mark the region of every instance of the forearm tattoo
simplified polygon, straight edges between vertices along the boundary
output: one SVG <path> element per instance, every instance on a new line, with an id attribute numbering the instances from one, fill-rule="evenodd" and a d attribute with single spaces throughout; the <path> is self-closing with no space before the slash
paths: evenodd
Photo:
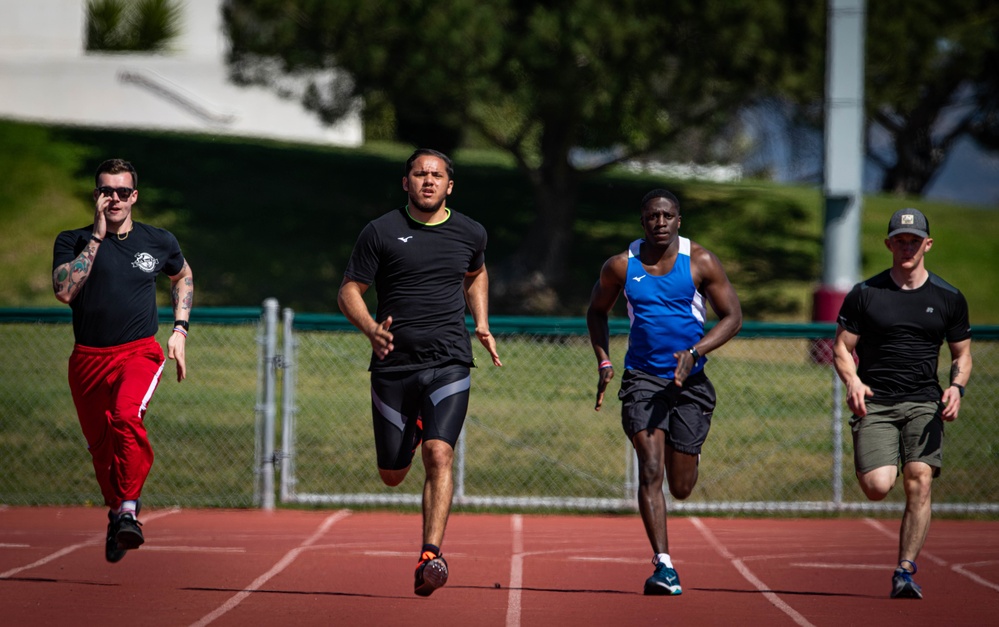
<path id="1" fill-rule="evenodd" d="M 74 295 L 86 281 L 92 269 L 94 260 L 99 243 L 94 240 L 90 240 L 78 257 L 72 261 L 57 267 L 53 274 L 53 288 L 57 294 L 62 293 Z"/>
<path id="2" fill-rule="evenodd" d="M 950 382 L 953 384 L 961 372 L 960 367 L 956 364 L 952 364 L 950 372 Z"/>
<path id="3" fill-rule="evenodd" d="M 173 304 L 175 308 L 179 305 L 181 310 L 189 311 L 192 307 L 193 303 L 193 279 L 189 276 L 174 284 L 172 291 L 172 296 Z M 189 268 L 186 260 L 181 272 Z"/>

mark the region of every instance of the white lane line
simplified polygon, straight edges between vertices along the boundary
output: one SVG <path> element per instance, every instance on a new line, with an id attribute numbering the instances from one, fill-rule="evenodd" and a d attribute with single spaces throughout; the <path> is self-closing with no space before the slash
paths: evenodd
<path id="1" fill-rule="evenodd" d="M 521 515 L 512 515 L 511 521 L 513 540 L 510 576 L 507 614 L 506 619 L 506 627 L 519 627 L 521 614 L 521 590 L 523 583 L 523 561 L 524 557 L 523 530 L 523 520 Z"/>
<path id="2" fill-rule="evenodd" d="M 951 567 L 953 571 L 964 576 L 981 585 L 990 588 L 999 592 L 999 584 L 986 579 L 972 572 L 968 571 L 965 567 L 975 565 L 992 563 L 994 562 L 976 562 L 978 563 L 960 564 L 956 564 Z"/>
<path id="3" fill-rule="evenodd" d="M 299 546 L 285 554 L 271 569 L 256 579 L 246 588 L 233 596 L 215 610 L 191 625 L 194 627 L 202 627 L 211 623 L 237 606 L 254 591 L 258 589 L 269 580 L 283 571 L 305 550 L 309 548 L 334 524 L 350 515 L 350 510 L 342 510 L 327 517 L 317 530 Z"/>
<path id="4" fill-rule="evenodd" d="M 649 559 L 644 559 L 632 558 L 634 559 L 621 558 L 610 556 L 606 557 L 584 556 L 569 556 L 565 559 L 569 561 L 598 562 L 605 562 L 619 564 L 626 564 L 628 563 L 645 565 L 649 563 Z M 672 560 L 674 564 L 679 564 L 683 562 L 680 560 Z"/>
<path id="5" fill-rule="evenodd" d="M 413 551 L 404 551 L 364 550 L 357 553 L 369 557 L 399 557 L 403 558 L 416 557 L 420 557 Z M 448 552 L 445 558 L 462 558 L 467 556 L 467 554 L 452 552 Z M 342 549 L 351 545 L 336 545 L 329 548 Z"/>
<path id="6" fill-rule="evenodd" d="M 790 563 L 789 566 L 813 569 L 834 569 L 857 570 L 885 570 L 885 564 L 837 564 L 825 562 L 823 563 Z"/>
<path id="7" fill-rule="evenodd" d="M 0 548 L 28 548 L 32 545 L 26 544 L 18 544 L 4 543 L 0 543 Z"/>
<path id="8" fill-rule="evenodd" d="M 245 547 L 210 547 L 188 546 L 179 546 L 158 546 L 144 547 L 143 551 L 170 552 L 185 553 L 189 552 L 196 553 L 246 553 Z"/>
<path id="9" fill-rule="evenodd" d="M 870 518 L 864 518 L 863 521 L 870 526 L 887 537 L 897 541 L 899 537 L 898 534 L 893 532 L 889 529 L 881 522 Z M 943 566 L 948 566 L 948 562 L 927 551 L 923 550 L 919 552 L 920 558 L 924 558 L 935 563 L 935 564 Z"/>
<path id="10" fill-rule="evenodd" d="M 786 614 L 798 625 L 802 627 L 814 627 L 808 620 L 775 594 L 739 559 L 734 556 L 716 537 L 699 518 L 691 516 L 690 520 L 705 538 L 722 557 L 728 560 L 744 578 L 755 586 L 769 602 Z"/>
<path id="11" fill-rule="evenodd" d="M 103 544 L 106 540 L 106 536 L 102 533 L 98 538 L 65 547 L 57 551 L 30 564 L 9 570 L 0 574 L 0 579 L 7 579 L 18 573 L 46 564 L 71 553 L 81 548 Z M 142 521 L 151 521 L 172 514 L 180 512 L 180 508 L 174 508 L 167 510 L 155 512 L 142 517 Z"/>
<path id="12" fill-rule="evenodd" d="M 943 566 L 950 566 L 951 570 L 983 586 L 994 590 L 999 591 L 999 584 L 984 578 L 966 569 L 969 566 L 980 565 L 994 563 L 994 561 L 990 561 L 949 565 L 948 562 L 923 549 L 920 553 L 919 558 L 924 557 L 937 564 Z M 881 523 L 873 519 L 865 518 L 864 522 L 875 529 L 893 539 L 898 538 L 895 534 Z"/>

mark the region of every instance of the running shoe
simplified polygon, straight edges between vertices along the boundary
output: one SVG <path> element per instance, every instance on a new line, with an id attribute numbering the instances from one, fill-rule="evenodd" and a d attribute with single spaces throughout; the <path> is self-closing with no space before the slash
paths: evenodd
<path id="1" fill-rule="evenodd" d="M 675 569 L 665 566 L 665 564 L 660 563 L 656 565 L 654 574 L 645 581 L 644 592 L 645 595 L 679 595 L 683 593 L 678 575 Z"/>
<path id="2" fill-rule="evenodd" d="M 442 555 L 436 555 L 430 551 L 425 551 L 422 556 L 415 571 L 414 593 L 420 596 L 429 596 L 437 589 L 445 585 L 448 578 L 448 566 Z"/>
<path id="3" fill-rule="evenodd" d="M 105 554 L 106 560 L 110 563 L 115 563 L 121 560 L 125 556 L 126 550 L 118 548 L 117 534 L 118 528 L 118 517 L 113 511 L 109 510 L 108 515 L 109 522 L 107 529 L 107 534 L 105 546 Z"/>
<path id="4" fill-rule="evenodd" d="M 892 583 L 891 598 L 922 599 L 922 594 L 920 586 L 915 583 L 912 578 L 914 572 L 910 572 L 903 568 L 898 568 L 893 572 Z"/>
<path id="5" fill-rule="evenodd" d="M 144 538 L 140 528 L 141 524 L 132 513 L 125 513 L 118 516 L 116 537 L 117 541 L 117 548 L 120 550 L 131 550 L 139 548 L 144 542 Z"/>
<path id="6" fill-rule="evenodd" d="M 125 556 L 126 548 L 119 548 L 117 534 L 119 529 L 118 524 L 119 516 L 109 509 L 108 515 L 109 523 L 107 529 L 107 534 L 105 546 L 105 554 L 106 560 L 110 563 L 115 563 L 121 560 Z M 136 517 L 141 510 L 141 500 L 137 500 L 136 507 Z"/>

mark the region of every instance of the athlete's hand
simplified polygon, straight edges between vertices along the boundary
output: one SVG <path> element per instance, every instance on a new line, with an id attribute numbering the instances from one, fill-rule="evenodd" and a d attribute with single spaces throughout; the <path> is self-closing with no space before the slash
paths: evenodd
<path id="1" fill-rule="evenodd" d="M 607 366 L 599 370 L 599 375 L 595 407 L 595 411 L 600 411 L 602 406 L 606 389 L 609 383 L 614 378 L 614 370 L 612 366 Z"/>
<path id="2" fill-rule="evenodd" d="M 186 337 L 182 334 L 178 332 L 172 332 L 168 342 L 168 357 L 172 360 L 176 360 L 177 376 L 177 381 L 180 382 L 186 378 L 186 355 L 185 351 L 186 345 Z"/>
<path id="3" fill-rule="evenodd" d="M 498 355 L 495 338 L 488 330 L 481 331 L 477 329 L 476 331 L 476 335 L 482 345 L 486 348 L 490 355 L 494 366 L 501 367 L 502 364 Z"/>
<path id="4" fill-rule="evenodd" d="M 382 361 L 394 348 L 393 340 L 394 336 L 389 330 L 393 320 L 390 315 L 383 321 L 375 325 L 367 335 L 377 358 Z"/>
<path id="5" fill-rule="evenodd" d="M 103 240 L 106 234 L 106 212 L 113 199 L 109 196 L 104 195 L 95 190 L 95 212 L 93 230 L 92 234 Z"/>
<path id="6" fill-rule="evenodd" d="M 941 413 L 942 420 L 947 421 L 952 421 L 957 419 L 961 404 L 961 394 L 956 388 L 948 387 L 944 389 L 941 401 L 944 407 Z"/>
<path id="7" fill-rule="evenodd" d="M 857 378 L 847 385 L 847 395 L 846 400 L 849 408 L 855 416 L 862 417 L 866 416 L 866 404 L 865 399 L 874 396 L 872 389 Z"/>
<path id="8" fill-rule="evenodd" d="M 677 366 L 674 373 L 674 384 L 680 388 L 696 363 L 695 362 L 691 353 L 687 350 L 681 350 L 672 354 L 677 361 Z"/>

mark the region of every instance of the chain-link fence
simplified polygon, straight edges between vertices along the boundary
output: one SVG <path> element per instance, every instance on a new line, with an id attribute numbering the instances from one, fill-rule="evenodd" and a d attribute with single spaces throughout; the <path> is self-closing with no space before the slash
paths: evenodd
<path id="1" fill-rule="evenodd" d="M 245 507 L 255 505 L 254 478 L 257 466 L 255 446 L 260 308 L 199 310 L 192 328 L 187 351 L 189 378 L 178 385 L 173 362 L 168 361 L 145 418 L 156 458 L 143 493 L 143 501 L 152 506 L 172 505 Z M 102 503 L 87 447 L 78 422 L 68 386 L 68 359 L 74 343 L 69 309 L 0 310 L 0 495 L 0 503 L 14 504 Z M 172 311 L 160 310 L 160 343 L 165 347 L 173 319 Z"/>
<path id="2" fill-rule="evenodd" d="M 455 505 L 476 506 L 636 510 L 634 452 L 620 425 L 619 378 L 610 385 L 602 412 L 593 411 L 597 374 L 583 319 L 497 319 L 490 323 L 505 366 L 496 369 L 483 348 L 473 341 L 478 367 L 474 372 L 469 411 L 458 450 Z M 718 392 L 718 404 L 700 463 L 700 479 L 692 497 L 670 508 L 706 511 L 826 511 L 898 508 L 905 502 L 900 486 L 884 503 L 869 503 L 855 483 L 852 444 L 843 389 L 830 364 L 818 363 L 834 332 L 834 324 L 747 324 L 736 339 L 710 355 L 707 371 Z M 294 437 L 285 440 L 284 500 L 311 503 L 419 503 L 422 481 L 419 455 L 414 459 L 413 477 L 396 489 L 381 485 L 374 467 L 367 366 L 370 353 L 369 342 L 338 318 L 313 316 L 295 321 L 294 351 L 295 387 Z M 934 487 L 934 507 L 955 512 L 999 512 L 999 448 L 993 422 L 999 400 L 995 365 L 996 329 L 976 329 L 974 371 L 959 421 L 947 425 L 944 472 Z M 626 349 L 627 320 L 613 320 L 611 355 L 620 364 Z M 950 355 L 944 347 L 940 377 L 946 381 Z"/>
<path id="3" fill-rule="evenodd" d="M 142 498 L 151 505 L 222 506 L 265 505 L 277 492 L 285 503 L 419 503 L 423 473 L 418 454 L 410 477 L 396 489 L 381 484 L 375 464 L 367 367 L 371 345 L 339 316 L 299 314 L 268 330 L 257 310 L 217 310 L 196 310 L 188 345 L 189 379 L 178 386 L 169 364 L 146 418 L 157 459 Z M 621 429 L 617 378 L 610 386 L 602 412 L 593 411 L 597 374 L 582 319 L 493 318 L 492 325 L 504 366 L 496 369 L 477 342 L 470 406 L 456 462 L 456 508 L 485 507 L 635 510 L 634 454 Z M 699 484 L 690 498 L 670 508 L 694 511 L 829 511 L 902 507 L 901 486 L 884 503 L 867 503 L 854 478 L 848 415 L 833 369 L 814 360 L 815 341 L 832 337 L 832 325 L 747 324 L 737 338 L 709 356 L 707 371 L 718 391 L 718 405 L 701 461 Z M 75 503 L 100 500 L 66 381 L 66 362 L 73 342 L 67 312 L 0 311 L 0 445 L 0 503 Z M 944 470 L 934 486 L 934 507 L 943 511 L 999 513 L 999 444 L 993 422 L 999 400 L 995 353 L 999 328 L 975 328 L 973 373 L 959 420 L 947 425 Z M 619 365 L 626 348 L 626 320 L 613 320 L 611 355 Z M 946 380 L 949 359 L 944 347 L 940 379 Z"/>

